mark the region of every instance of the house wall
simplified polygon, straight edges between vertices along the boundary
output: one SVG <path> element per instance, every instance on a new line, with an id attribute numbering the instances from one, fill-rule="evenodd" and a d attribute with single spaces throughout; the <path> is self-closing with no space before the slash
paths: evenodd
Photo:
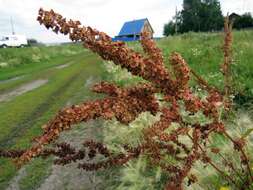
<path id="1" fill-rule="evenodd" d="M 147 21 L 146 21 L 144 25 L 142 32 L 143 30 L 143 32 L 146 31 L 149 33 L 151 38 L 153 38 L 153 32 L 151 27 Z"/>

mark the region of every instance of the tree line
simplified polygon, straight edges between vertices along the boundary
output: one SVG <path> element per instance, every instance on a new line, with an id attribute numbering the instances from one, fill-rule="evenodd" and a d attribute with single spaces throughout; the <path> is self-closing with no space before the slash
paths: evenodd
<path id="1" fill-rule="evenodd" d="M 176 33 L 183 33 L 191 31 L 196 32 L 218 31 L 222 30 L 224 21 L 224 16 L 222 15 L 221 6 L 219 0 L 183 0 L 183 9 L 175 15 L 171 21 L 164 25 L 164 36 L 173 35 Z M 253 19 L 251 13 L 246 13 L 242 15 L 238 15 L 235 17 L 233 17 L 234 24 L 234 28 L 239 29 L 250 27 L 253 27 Z"/>

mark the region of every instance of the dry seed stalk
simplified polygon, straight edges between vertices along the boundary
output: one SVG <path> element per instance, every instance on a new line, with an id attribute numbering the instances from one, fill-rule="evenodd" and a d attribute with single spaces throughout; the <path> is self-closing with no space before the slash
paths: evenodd
<path id="1" fill-rule="evenodd" d="M 224 97 L 219 91 L 211 87 L 198 76 L 196 81 L 207 87 L 208 96 L 204 100 L 195 95 L 189 85 L 191 71 L 186 62 L 181 55 L 175 52 L 170 56 L 170 60 L 173 70 L 173 76 L 169 73 L 164 64 L 162 53 L 147 33 L 143 32 L 141 41 L 145 54 L 145 56 L 127 47 L 124 42 L 113 42 L 111 38 L 104 33 L 88 27 L 81 27 L 79 21 L 67 20 L 52 10 L 47 12 L 40 8 L 38 20 L 41 24 L 57 33 L 62 33 L 69 36 L 72 41 L 82 41 L 84 46 L 97 54 L 105 60 L 113 61 L 115 64 L 125 68 L 134 75 L 142 77 L 148 83 L 142 83 L 133 87 L 121 88 L 113 84 L 102 82 L 93 87 L 93 91 L 107 94 L 106 98 L 94 101 L 90 101 L 61 110 L 53 119 L 43 126 L 44 132 L 42 135 L 36 138 L 36 142 L 30 149 L 17 151 L 13 150 L 7 151 L 0 151 L 0 157 L 16 158 L 17 165 L 20 166 L 26 163 L 35 157 L 41 156 L 46 157 L 53 154 L 59 158 L 54 163 L 64 165 L 73 162 L 82 161 L 77 167 L 87 170 L 96 170 L 117 165 L 122 165 L 132 159 L 138 158 L 141 155 L 146 155 L 152 165 L 161 167 L 164 172 L 171 174 L 164 189 L 171 190 L 179 190 L 183 189 L 182 183 L 189 175 L 189 180 L 194 181 L 193 176 L 190 172 L 196 161 L 200 160 L 205 163 L 211 165 L 219 172 L 223 174 L 221 170 L 214 165 L 210 158 L 208 150 L 202 149 L 212 133 L 219 133 L 223 134 L 235 144 L 234 149 L 242 153 L 241 161 L 243 165 L 247 182 L 245 188 L 251 183 L 252 178 L 246 177 L 251 174 L 248 168 L 249 164 L 249 160 L 243 149 L 244 144 L 237 141 L 228 136 L 224 124 L 220 121 L 219 114 L 219 109 L 223 105 Z M 84 142 L 82 149 L 78 150 L 66 143 L 58 144 L 56 148 L 50 150 L 45 146 L 55 141 L 59 136 L 62 131 L 70 129 L 75 124 L 98 118 L 108 119 L 116 118 L 119 122 L 127 124 L 134 120 L 140 114 L 147 111 L 151 112 L 154 115 L 160 112 L 161 114 L 160 120 L 151 126 L 147 126 L 143 131 L 143 138 L 141 142 L 138 146 L 134 147 L 127 145 L 123 145 L 125 151 L 116 155 L 112 153 L 106 146 L 99 142 L 89 141 Z M 202 111 L 206 117 L 212 119 L 212 123 L 201 126 L 198 123 L 194 124 L 188 124 L 183 122 L 179 107 L 180 102 L 184 104 L 185 110 L 193 114 Z M 155 96 L 156 92 L 163 93 L 165 101 L 172 105 L 167 107 L 159 106 L 158 101 Z M 224 51 L 225 61 L 229 56 L 227 50 L 230 50 L 230 36 L 228 34 L 225 42 L 228 42 Z M 178 161 L 178 164 L 172 165 L 164 161 L 168 154 Z M 187 138 L 190 137 L 192 144 L 185 144 L 179 140 L 180 136 Z M 169 133 L 166 130 L 171 127 L 172 122 L 181 124 Z M 91 162 L 98 156 L 104 156 L 103 160 L 99 162 Z M 234 184 L 234 179 L 230 176 L 225 176 L 229 183 Z M 224 72 L 226 70 L 229 60 L 225 62 Z M 88 157 L 90 161 L 84 161 Z"/>

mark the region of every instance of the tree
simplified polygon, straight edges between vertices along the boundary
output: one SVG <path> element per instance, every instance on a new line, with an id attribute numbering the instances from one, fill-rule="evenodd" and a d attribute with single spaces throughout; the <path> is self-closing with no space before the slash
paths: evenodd
<path id="1" fill-rule="evenodd" d="M 170 22 L 164 25 L 164 30 L 163 35 L 165 36 L 174 35 L 176 30 L 175 31 L 176 26 L 175 28 L 175 23 L 172 21 L 170 21 Z"/>
<path id="2" fill-rule="evenodd" d="M 183 10 L 177 16 L 177 20 L 179 20 L 180 21 L 178 25 L 178 32 L 181 33 L 192 31 L 196 32 L 201 31 L 214 31 L 221 30 L 223 26 L 223 21 L 224 19 L 222 14 L 220 2 L 217 0 L 184 0 L 183 3 Z M 172 34 L 173 34 L 173 28 L 175 25 L 175 21 L 170 21 L 164 28 L 164 34 L 166 35 L 169 30 Z M 170 29 L 168 29 L 168 27 L 173 27 Z"/>
<path id="3" fill-rule="evenodd" d="M 173 20 L 168 23 L 164 25 L 163 34 L 165 36 L 173 35 L 177 33 L 177 32 L 181 33 L 182 23 L 182 19 L 181 12 L 177 12 L 175 16 L 174 15 Z"/>
<path id="4" fill-rule="evenodd" d="M 200 30 L 200 15 L 199 15 L 201 7 L 201 1 L 199 0 L 184 0 L 183 3 L 183 9 L 181 13 L 182 17 L 182 32 L 195 31 L 195 32 Z"/>
<path id="5" fill-rule="evenodd" d="M 223 27 L 223 23 L 224 19 L 222 14 L 220 2 L 217 0 L 204 0 L 201 5 L 200 13 L 199 14 L 201 22 L 200 25 L 200 31 L 215 31 L 219 30 Z"/>
<path id="6" fill-rule="evenodd" d="M 246 13 L 242 15 L 237 17 L 234 21 L 234 28 L 239 29 L 253 27 L 253 19 L 251 14 L 250 13 Z"/>

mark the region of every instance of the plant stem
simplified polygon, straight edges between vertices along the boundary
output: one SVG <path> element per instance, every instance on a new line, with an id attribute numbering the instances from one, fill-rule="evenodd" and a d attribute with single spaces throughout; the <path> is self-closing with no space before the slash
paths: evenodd
<path id="1" fill-rule="evenodd" d="M 240 188 L 233 179 L 232 177 L 226 174 L 214 164 L 211 160 L 211 159 L 206 161 L 217 171 L 225 178 L 229 181 L 230 181 Z M 203 154 L 204 152 L 205 156 L 206 154 L 204 150 L 201 146 L 202 145 L 198 144 L 199 147 Z M 188 134 L 187 135 L 193 142 L 193 138 Z"/>
<path id="2" fill-rule="evenodd" d="M 244 150 L 239 145 L 239 149 L 242 155 L 244 160 L 247 160 L 246 164 L 248 171 L 248 175 L 249 173 L 252 183 L 253 181 L 253 177 L 251 171 L 251 169 L 249 163 L 248 158 Z M 235 141 L 226 131 L 222 132 L 226 135 L 225 136 L 235 144 L 237 143 Z"/>

